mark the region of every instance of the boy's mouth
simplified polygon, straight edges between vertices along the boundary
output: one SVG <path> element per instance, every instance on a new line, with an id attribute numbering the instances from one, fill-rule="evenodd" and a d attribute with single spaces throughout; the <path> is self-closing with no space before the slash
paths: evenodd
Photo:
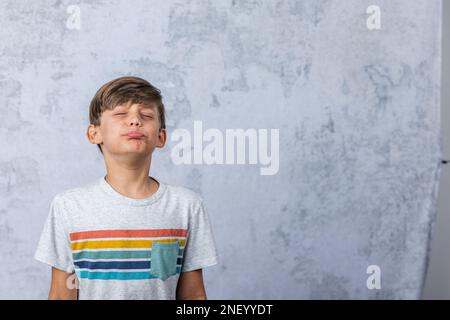
<path id="1" fill-rule="evenodd" d="M 132 138 L 140 138 L 144 136 L 142 133 L 135 131 L 131 131 L 127 133 L 127 137 Z"/>

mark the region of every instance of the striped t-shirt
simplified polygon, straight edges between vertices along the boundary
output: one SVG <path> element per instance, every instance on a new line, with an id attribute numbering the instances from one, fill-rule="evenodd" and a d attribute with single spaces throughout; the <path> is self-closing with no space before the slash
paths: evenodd
<path id="1" fill-rule="evenodd" d="M 56 195 L 51 202 L 50 209 L 34 258 L 69 273 L 74 272 L 77 279 L 79 291 L 79 299 L 175 299 L 177 283 L 180 273 L 218 264 L 218 257 L 211 226 L 202 198 L 192 190 L 182 187 L 172 186 L 158 180 L 159 189 L 149 197 L 140 199 L 129 198 L 116 191 L 103 177 L 86 186 L 67 190 Z"/>

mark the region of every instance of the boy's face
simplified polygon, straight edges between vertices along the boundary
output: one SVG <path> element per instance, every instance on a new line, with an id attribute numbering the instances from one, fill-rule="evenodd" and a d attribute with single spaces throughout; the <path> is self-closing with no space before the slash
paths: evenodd
<path id="1" fill-rule="evenodd" d="M 113 110 L 107 110 L 102 113 L 99 126 L 89 125 L 87 132 L 87 136 L 91 143 L 100 144 L 102 148 L 103 154 L 120 155 L 124 155 L 128 154 L 132 155 L 148 156 L 154 151 L 155 147 L 161 148 L 165 145 L 166 139 L 166 132 L 164 128 L 160 130 L 160 126 L 157 109 L 156 105 L 148 106 L 128 103 L 116 106 Z"/>

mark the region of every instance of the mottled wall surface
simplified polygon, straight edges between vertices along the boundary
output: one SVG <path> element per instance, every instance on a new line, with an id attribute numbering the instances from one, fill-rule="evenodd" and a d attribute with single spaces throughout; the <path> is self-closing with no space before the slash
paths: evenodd
<path id="1" fill-rule="evenodd" d="M 172 141 L 153 155 L 151 174 L 166 182 L 190 187 L 205 197 L 221 259 L 220 264 L 205 270 L 207 292 L 210 299 L 281 298 L 417 298 L 420 294 L 426 267 L 429 237 L 435 214 L 435 202 L 441 157 L 439 105 L 440 77 L 440 1 L 291 0 L 275 1 L 244 0 L 214 1 L 1 1 L 0 6 L 0 255 L 1 259 L 0 298 L 47 298 L 50 269 L 32 259 L 53 196 L 60 191 L 88 183 L 105 173 L 103 159 L 96 146 L 89 144 L 85 136 L 88 119 L 88 104 L 98 87 L 110 79 L 126 74 L 144 77 L 162 90 L 167 110 L 168 134 L 181 127 L 193 132 L 194 120 L 201 120 L 204 128 L 216 128 L 223 132 L 230 128 L 279 129 L 279 171 L 273 175 L 260 175 L 260 165 L 248 164 L 224 165 L 175 165 L 171 158 Z M 376 3 L 381 9 L 381 30 L 368 30 L 366 7 Z M 369 290 L 366 285 L 368 265 L 378 265 L 381 271 L 381 289 Z M 80 21 L 73 21 L 77 7 Z"/>

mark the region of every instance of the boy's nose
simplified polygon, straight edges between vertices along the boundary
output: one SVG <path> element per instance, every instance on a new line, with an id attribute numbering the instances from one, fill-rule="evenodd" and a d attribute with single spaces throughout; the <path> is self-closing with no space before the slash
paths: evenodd
<path id="1" fill-rule="evenodd" d="M 140 121 L 138 117 L 134 116 L 133 116 L 130 121 L 130 125 L 140 125 L 141 122 Z"/>

